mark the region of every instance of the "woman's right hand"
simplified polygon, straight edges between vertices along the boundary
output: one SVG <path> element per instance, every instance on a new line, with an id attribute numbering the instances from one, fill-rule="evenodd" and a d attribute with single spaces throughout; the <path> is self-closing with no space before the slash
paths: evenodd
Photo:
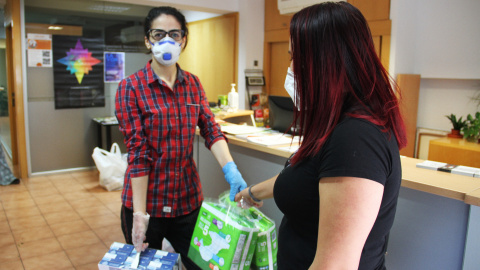
<path id="1" fill-rule="evenodd" d="M 135 212 L 133 215 L 132 241 L 132 242 L 137 252 L 139 252 L 143 251 L 148 247 L 148 243 L 143 243 L 146 239 L 146 232 L 148 227 L 150 215 L 147 213 L 145 214 L 141 212 Z"/>
<path id="2" fill-rule="evenodd" d="M 132 194 L 133 208 L 134 212 L 133 217 L 132 238 L 132 242 L 134 245 L 137 252 L 144 251 L 148 247 L 148 243 L 143 243 L 146 238 L 146 234 L 149 222 L 150 215 L 146 211 L 146 201 L 148 185 L 148 176 L 142 176 L 131 179 Z"/>

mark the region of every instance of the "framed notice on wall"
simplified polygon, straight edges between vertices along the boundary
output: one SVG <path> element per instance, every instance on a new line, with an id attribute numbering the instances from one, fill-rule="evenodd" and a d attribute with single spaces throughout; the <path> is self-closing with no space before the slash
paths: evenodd
<path id="1" fill-rule="evenodd" d="M 62 36 L 52 35 L 53 54 L 55 105 L 55 109 L 94 107 L 105 107 L 105 102 L 103 72 L 103 49 L 104 47 L 102 38 L 89 38 L 74 36 Z"/>
<path id="2" fill-rule="evenodd" d="M 125 53 L 121 52 L 105 52 L 104 55 L 105 62 L 104 67 L 104 82 L 108 83 L 109 82 L 119 82 L 124 78 L 125 74 Z"/>
<path id="3" fill-rule="evenodd" d="M 52 67 L 52 40 L 51 35 L 47 34 L 37 34 L 27 33 L 27 60 L 28 67 Z"/>

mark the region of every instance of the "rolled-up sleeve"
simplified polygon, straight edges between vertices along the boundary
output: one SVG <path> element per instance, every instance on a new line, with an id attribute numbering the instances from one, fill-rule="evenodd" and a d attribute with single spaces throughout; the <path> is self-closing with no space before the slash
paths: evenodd
<path id="1" fill-rule="evenodd" d="M 200 134 L 205 140 L 205 145 L 209 150 L 216 141 L 220 140 L 224 140 L 229 141 L 222 132 L 219 124 L 214 120 L 214 115 L 211 111 L 204 91 L 202 86 L 198 81 L 200 96 L 200 113 L 198 123 L 200 130 Z"/>
<path id="2" fill-rule="evenodd" d="M 122 80 L 117 89 L 115 105 L 115 114 L 119 123 L 119 128 L 124 136 L 124 141 L 126 145 L 128 154 L 128 162 L 129 166 L 128 171 L 129 177 L 137 177 L 149 175 L 152 160 L 149 151 L 147 141 L 145 134 L 145 129 L 143 125 L 144 121 L 141 107 L 138 105 L 142 103 L 137 99 L 141 99 L 139 92 L 135 89 L 134 82 L 130 77 L 126 79 Z"/>

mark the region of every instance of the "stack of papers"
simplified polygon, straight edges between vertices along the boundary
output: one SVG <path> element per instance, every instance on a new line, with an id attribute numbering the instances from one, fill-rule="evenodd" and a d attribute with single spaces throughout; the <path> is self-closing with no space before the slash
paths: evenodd
<path id="1" fill-rule="evenodd" d="M 259 127 L 248 126 L 244 125 L 221 125 L 221 128 L 222 132 L 228 133 L 233 135 L 250 134 L 260 133 L 270 129 L 268 129 Z"/>
<path id="2" fill-rule="evenodd" d="M 465 166 L 457 166 L 451 170 L 451 173 L 456 174 L 464 175 L 466 176 L 479 177 L 480 179 L 480 169 L 478 168 L 471 167 Z"/>
<path id="3" fill-rule="evenodd" d="M 423 168 L 433 170 L 438 170 L 438 168 L 442 167 L 448 164 L 446 163 L 432 161 L 426 160 L 424 161 L 416 164 L 416 167 L 421 168 Z"/>
<path id="4" fill-rule="evenodd" d="M 424 168 L 432 170 L 447 172 L 454 174 L 456 174 L 480 178 L 480 168 L 471 167 L 451 164 L 440 162 L 426 160 L 426 161 L 421 162 L 416 164 L 416 167 L 420 168 Z"/>
<path id="5" fill-rule="evenodd" d="M 273 135 L 257 136 L 253 136 L 247 137 L 247 141 L 252 143 L 259 144 L 265 146 L 281 145 L 286 144 L 290 144 L 296 142 L 298 142 L 298 138 L 294 138 L 292 141 L 292 137 L 287 135 L 281 134 L 279 135 Z"/>

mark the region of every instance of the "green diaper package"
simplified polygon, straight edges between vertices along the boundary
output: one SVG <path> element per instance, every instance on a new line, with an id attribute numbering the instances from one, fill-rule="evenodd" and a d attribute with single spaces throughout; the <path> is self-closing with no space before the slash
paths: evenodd
<path id="1" fill-rule="evenodd" d="M 208 202 L 204 201 L 199 212 L 189 249 L 188 257 L 202 269 L 207 270 L 218 270 L 222 269 L 235 270 L 246 270 L 250 269 L 259 230 L 254 224 L 232 207 L 216 202 Z"/>
<path id="2" fill-rule="evenodd" d="M 244 209 L 237 207 L 237 203 L 230 201 L 228 191 L 219 196 L 220 203 L 230 206 L 233 209 L 239 214 L 255 224 L 259 231 L 256 245 L 252 263 L 252 269 L 259 270 L 277 270 L 277 250 L 278 252 L 276 230 L 275 222 L 269 218 L 257 208 L 253 207 L 243 206 L 248 209 Z"/>
<path id="3" fill-rule="evenodd" d="M 262 212 L 256 208 L 252 207 L 249 210 L 252 218 L 254 218 L 250 220 L 253 221 L 259 230 L 257 241 L 252 263 L 252 269 L 261 270 L 277 270 L 277 249 L 278 251 L 277 242 L 276 229 L 274 221 L 265 216 Z"/>

